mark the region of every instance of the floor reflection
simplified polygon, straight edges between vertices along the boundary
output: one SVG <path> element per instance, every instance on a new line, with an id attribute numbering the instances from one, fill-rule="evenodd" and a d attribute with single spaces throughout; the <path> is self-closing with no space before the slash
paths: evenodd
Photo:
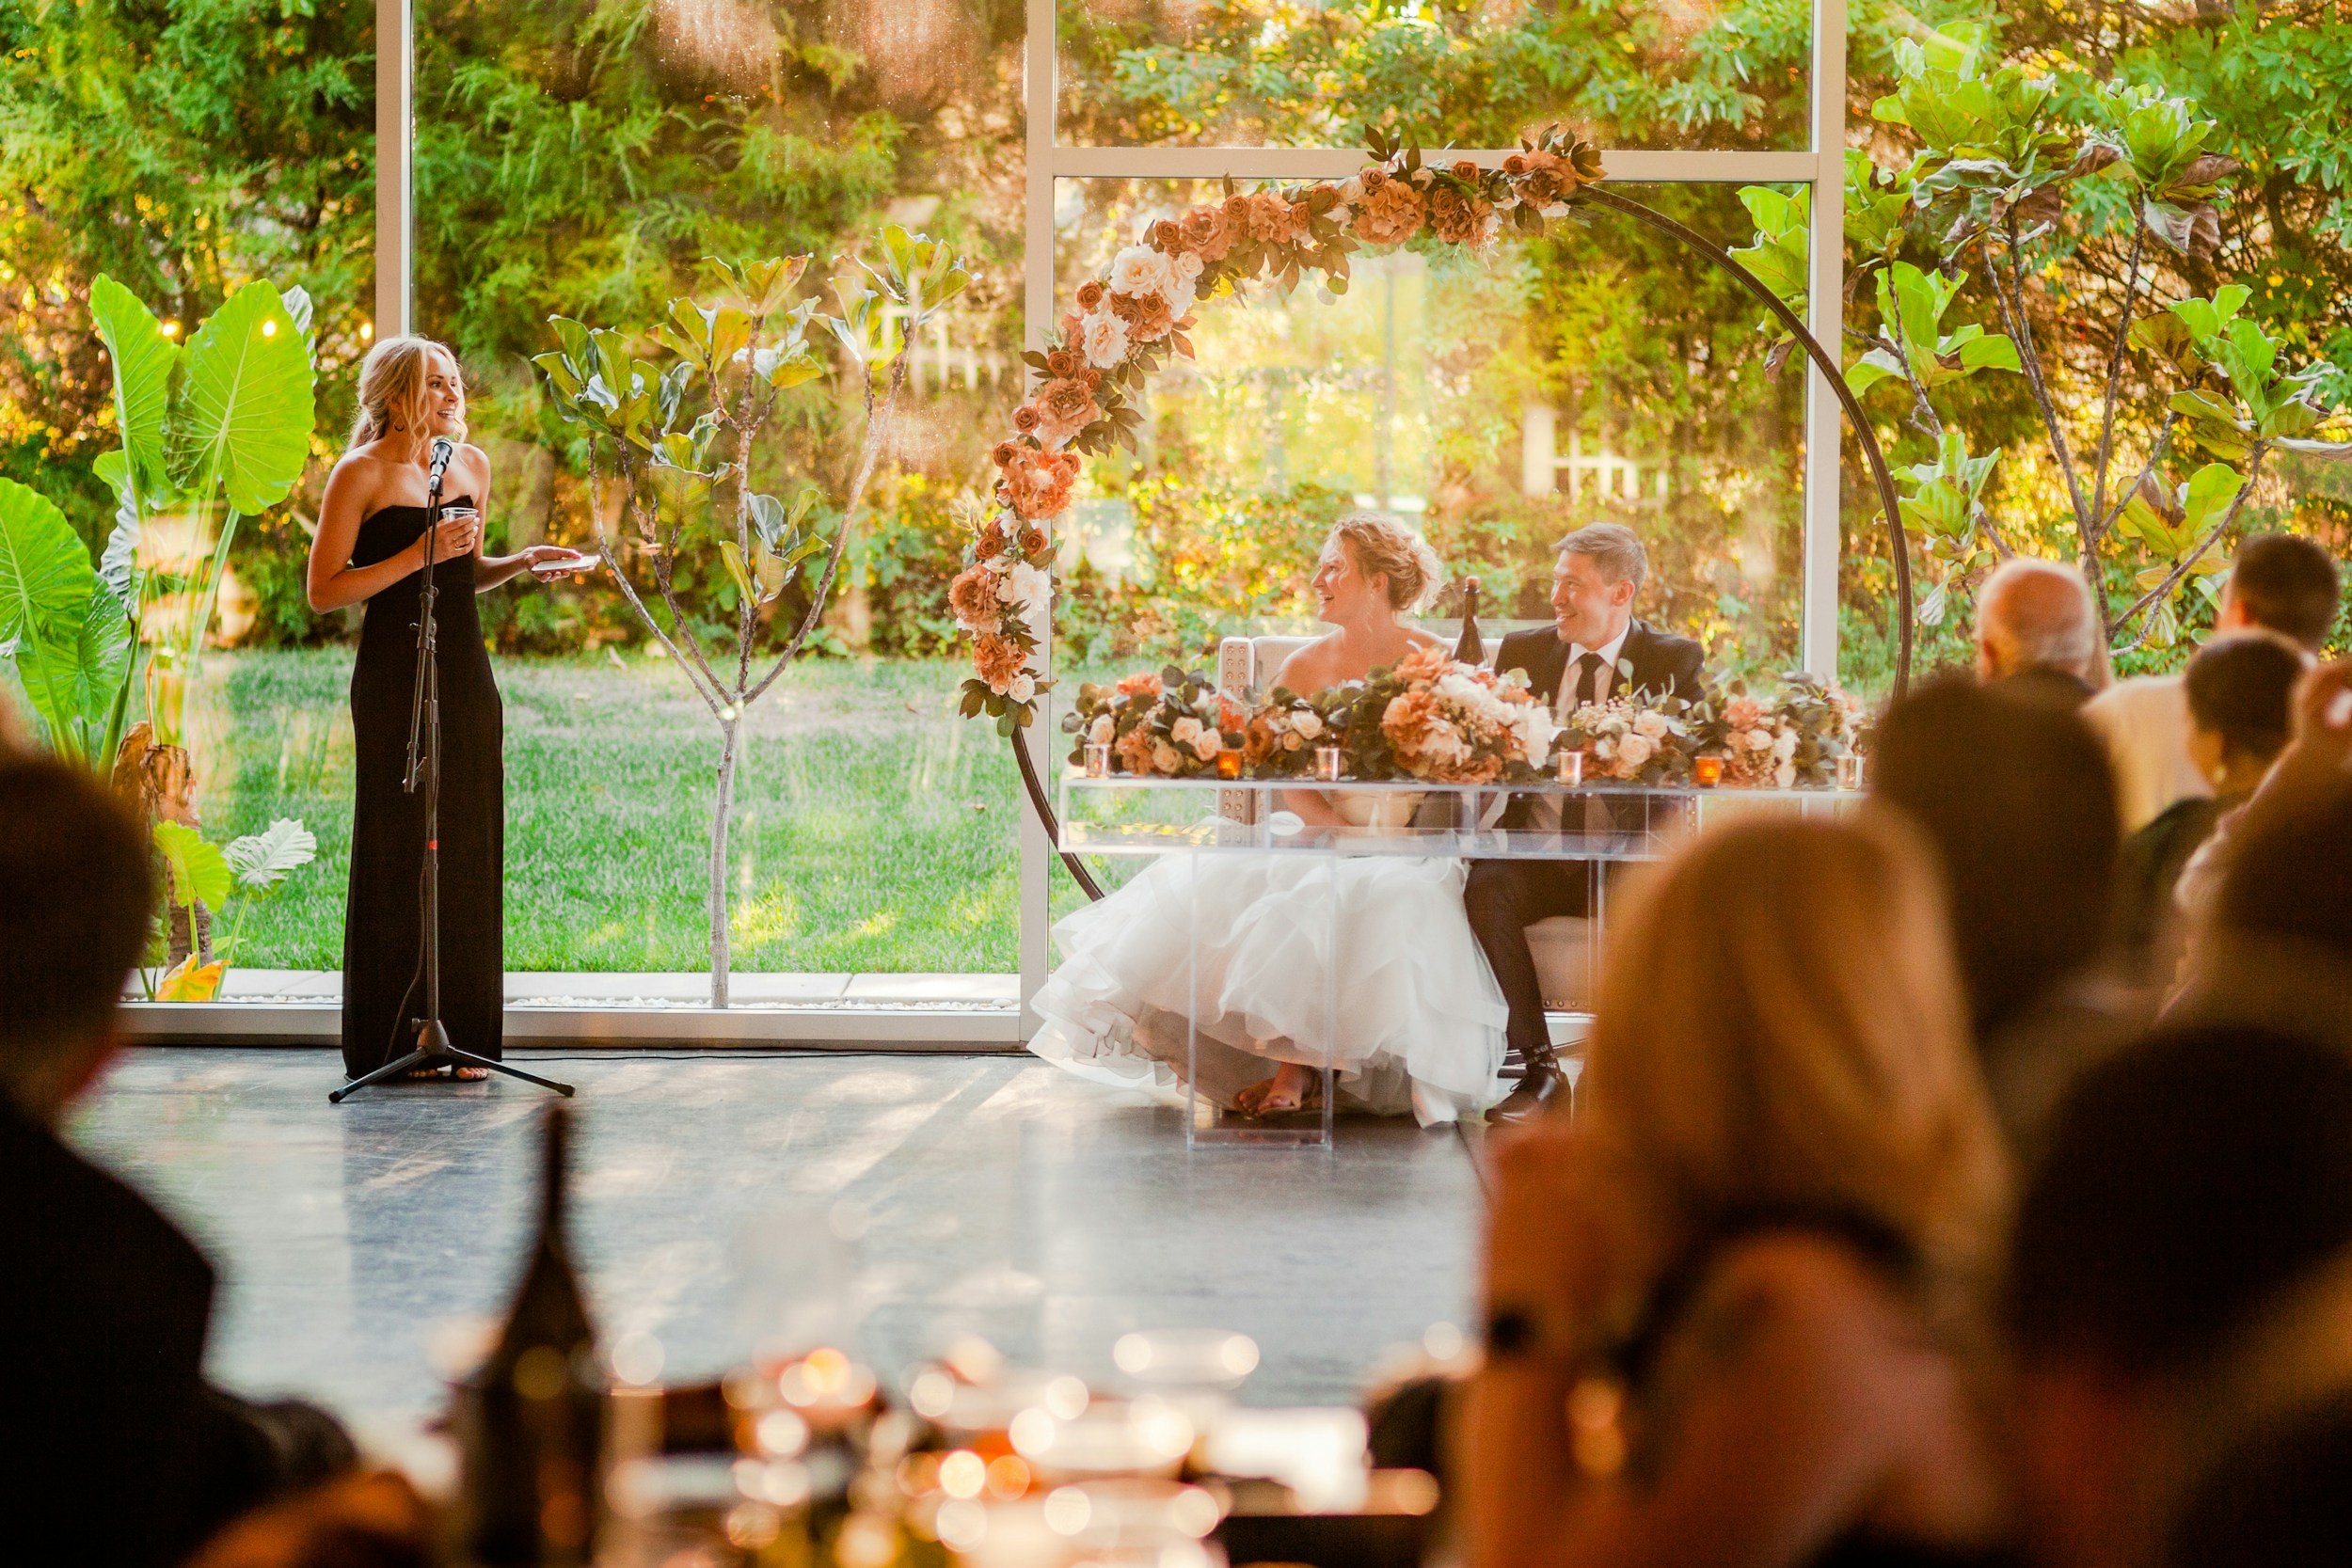
<path id="1" fill-rule="evenodd" d="M 658 1058 L 601 1056 L 544 1067 L 580 1086 L 575 1238 L 607 1336 L 644 1330 L 661 1341 L 671 1376 L 715 1370 L 741 1355 L 759 1323 L 842 1296 L 824 1278 L 828 1227 L 856 1234 L 850 1297 L 868 1354 L 893 1368 L 966 1329 L 985 1334 L 1015 1357 L 1106 1379 L 1112 1341 L 1134 1327 L 1214 1326 L 1249 1333 L 1265 1354 L 1244 1397 L 1258 1403 L 1345 1402 L 1387 1349 L 1470 1308 L 1479 1195 L 1458 1139 L 1393 1123 L 1344 1122 L 1336 1151 L 1184 1150 L 1173 1113 L 1089 1087 L 1025 1058 L 712 1054 Z M 75 1130 L 83 1145 L 152 1195 L 202 1241 L 226 1276 L 213 1349 L 215 1375 L 251 1392 L 304 1390 L 358 1417 L 399 1419 L 429 1412 L 440 1400 L 432 1347 L 502 1306 L 531 1212 L 535 1090 L 517 1084 L 393 1087 L 329 1107 L 332 1052 L 153 1048 L 127 1059 Z"/>

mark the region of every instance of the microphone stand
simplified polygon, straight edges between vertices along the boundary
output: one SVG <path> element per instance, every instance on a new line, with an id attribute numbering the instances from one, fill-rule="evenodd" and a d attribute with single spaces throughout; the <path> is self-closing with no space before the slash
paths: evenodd
<path id="1" fill-rule="evenodd" d="M 572 1098 L 574 1087 L 453 1046 L 440 1017 L 440 944 L 438 926 L 438 847 L 437 813 L 441 751 L 440 711 L 438 703 L 436 613 L 436 556 L 444 468 L 437 464 L 430 479 L 423 537 L 425 546 L 416 670 L 404 791 L 414 795 L 421 779 L 425 795 L 425 849 L 421 908 L 425 1005 L 423 1017 L 409 1021 L 418 1044 L 409 1053 L 330 1092 L 330 1103 L 338 1103 L 356 1091 L 421 1069 L 466 1066 L 495 1071 Z"/>

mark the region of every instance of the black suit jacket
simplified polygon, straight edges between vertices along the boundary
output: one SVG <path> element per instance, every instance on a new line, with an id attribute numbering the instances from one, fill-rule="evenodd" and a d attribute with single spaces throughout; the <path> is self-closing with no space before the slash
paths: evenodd
<path id="1" fill-rule="evenodd" d="M 135 1568 L 179 1562 L 227 1518 L 262 1498 L 275 1465 L 266 1437 L 233 1399 L 207 1386 L 200 1371 L 214 1287 L 213 1270 L 192 1243 L 137 1193 L 89 1163 L 0 1096 L 0 1513 L 12 1539 L 76 1543 L 72 1561 Z"/>
<path id="2" fill-rule="evenodd" d="M 1703 689 L 1704 649 L 1696 641 L 1661 632 L 1639 619 L 1631 622 L 1619 654 L 1620 668 L 1612 692 L 1620 695 L 1639 692 L 1654 697 L 1673 695 L 1696 701 Z M 1555 703 L 1567 664 L 1568 647 L 1554 626 L 1542 626 L 1506 636 L 1498 652 L 1495 667 L 1499 673 L 1520 668 L 1528 673 L 1534 692 L 1547 703 Z"/>
<path id="3" fill-rule="evenodd" d="M 1704 689 L 1704 650 L 1697 641 L 1660 632 L 1638 619 L 1631 623 L 1619 652 L 1619 667 L 1612 689 L 1613 696 L 1639 693 L 1655 698 L 1672 695 L 1697 701 Z M 1534 693 L 1548 704 L 1555 703 L 1567 667 L 1568 644 L 1560 638 L 1556 626 L 1542 626 L 1506 636 L 1498 652 L 1495 668 L 1499 673 L 1517 669 L 1527 672 Z M 1514 798 L 1498 824 L 1506 829 L 1518 830 L 1530 826 L 1531 799 Z"/>

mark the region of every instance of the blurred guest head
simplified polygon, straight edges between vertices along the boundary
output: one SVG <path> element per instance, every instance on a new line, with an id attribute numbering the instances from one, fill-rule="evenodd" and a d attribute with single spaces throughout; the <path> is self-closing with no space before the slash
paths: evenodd
<path id="1" fill-rule="evenodd" d="M 2165 1560 L 2170 1568 L 2239 1568 L 2246 1564 L 2318 1565 L 2342 1563 L 2352 1537 L 2352 1392 L 2346 1389 L 2309 1410 L 2256 1432 L 2193 1485 L 2170 1531 Z"/>
<path id="2" fill-rule="evenodd" d="M 2077 570 L 2046 561 L 2014 557 L 1997 568 L 1979 590 L 1975 635 L 1978 676 L 1985 682 L 2023 680 L 2038 691 L 2046 687 L 2052 699 L 2078 702 L 2107 682 L 2102 625 L 2088 582 Z"/>
<path id="3" fill-rule="evenodd" d="M 2213 1418 L 2245 1406 L 2243 1378 L 2263 1360 L 2243 1352 L 2271 1345 L 2265 1319 L 2312 1282 L 2332 1277 L 2352 1240 L 2352 1055 L 2292 1037 L 2251 1029 L 2204 1028 L 2164 1032 L 2085 1071 L 2061 1104 L 2018 1210 L 2001 1310 L 2013 1355 L 2022 1481 L 2035 1555 L 2055 1565 L 2153 1562 L 2162 1535 L 2192 1484 L 2236 1435 Z"/>
<path id="4" fill-rule="evenodd" d="M 2241 794 L 2252 790 L 2290 738 L 2292 695 L 2307 666 L 2307 657 L 2293 643 L 2274 633 L 2252 632 L 2218 637 L 2198 652 L 2186 668 L 2185 685 L 2191 719 L 2190 752 L 2193 761 L 2219 796 Z"/>
<path id="5" fill-rule="evenodd" d="M 1639 893 L 1610 949 L 1578 1122 L 1614 1176 L 1638 1279 L 1650 1248 L 1671 1252 L 1703 1226 L 1743 1208 L 1772 1207 L 1862 1215 L 1901 1236 L 1920 1257 L 1956 1277 L 1977 1266 L 2003 1185 L 2003 1159 L 1971 1054 L 1936 881 L 1928 854 L 1900 822 L 1874 816 L 1839 821 L 1776 818 L 1736 823 L 1699 836 Z"/>
<path id="6" fill-rule="evenodd" d="M 93 1081 L 116 1048 L 116 1014 L 126 979 L 144 948 L 156 895 L 146 832 L 127 810 L 87 772 L 49 759 L 16 756 L 0 762 L 0 819 L 11 826 L 0 847 L 0 1094 L 39 1121 L 52 1121 L 69 1101 Z"/>
<path id="7" fill-rule="evenodd" d="M 2260 629 L 2275 632 L 2314 654 L 2322 647 L 2337 615 L 2340 587 L 2336 565 L 2324 546 L 2307 537 L 2280 533 L 2251 535 L 2239 546 L 2216 619 L 2216 630 Z"/>
<path id="8" fill-rule="evenodd" d="M 2190 938 L 2186 979 L 2166 1014 L 2171 1021 L 2260 1024 L 2352 1046 L 2352 778 L 2338 777 L 2312 793 L 2249 819 L 2228 843 L 2217 887 Z"/>
<path id="9" fill-rule="evenodd" d="M 1953 680 L 1927 686 L 1889 710 L 1878 730 L 1873 792 L 1919 825 L 1939 855 L 1972 1026 L 1980 1047 L 1992 1050 L 2003 1032 L 2049 1001 L 2103 957 L 2110 929 L 2120 841 L 2114 786 L 2104 750 L 2074 715 Z"/>

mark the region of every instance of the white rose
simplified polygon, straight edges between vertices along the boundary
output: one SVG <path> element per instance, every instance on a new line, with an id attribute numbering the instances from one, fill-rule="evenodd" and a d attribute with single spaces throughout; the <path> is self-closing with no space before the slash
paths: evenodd
<path id="1" fill-rule="evenodd" d="M 1013 702 L 1025 703 L 1034 699 L 1037 690 L 1035 678 L 1026 672 L 1015 677 L 1007 693 Z"/>
<path id="2" fill-rule="evenodd" d="M 1188 283 L 1177 283 L 1164 297 L 1168 305 L 1171 321 L 1181 322 L 1191 312 L 1196 302 L 1196 290 Z"/>
<path id="3" fill-rule="evenodd" d="M 1103 310 L 1085 317 L 1080 324 L 1081 346 L 1089 364 L 1098 369 L 1112 369 L 1124 361 L 1131 348 L 1127 324 L 1109 311 Z"/>
<path id="4" fill-rule="evenodd" d="M 1168 258 L 1162 253 L 1141 244 L 1124 248 L 1114 258 L 1109 274 L 1109 286 L 1114 292 L 1132 296 L 1157 293 L 1166 296 L 1173 292 L 1176 280 Z"/>
<path id="5" fill-rule="evenodd" d="M 1186 251 L 1178 254 L 1174 260 L 1173 268 L 1179 286 L 1187 292 L 1191 290 L 1202 270 L 1202 261 L 1196 252 Z"/>
<path id="6" fill-rule="evenodd" d="M 1302 710 L 1295 715 L 1292 721 L 1292 727 L 1299 736 L 1308 740 L 1312 740 L 1324 732 L 1324 724 L 1319 715 L 1311 710 Z"/>
<path id="7" fill-rule="evenodd" d="M 1792 787 L 1795 780 L 1795 769 L 1793 762 L 1783 761 L 1775 768 L 1773 776 L 1775 786 L 1784 789 Z"/>
<path id="8" fill-rule="evenodd" d="M 1097 716 L 1089 730 L 1089 741 L 1097 744 L 1108 744 L 1115 738 L 1116 725 L 1112 715 L 1105 713 Z"/>
<path id="9" fill-rule="evenodd" d="M 1656 749 L 1652 739 L 1637 732 L 1623 736 L 1617 746 L 1617 761 L 1628 769 L 1639 770 L 1652 758 Z"/>
<path id="10" fill-rule="evenodd" d="M 1592 750 L 1595 757 L 1604 763 L 1614 759 L 1616 744 L 1613 740 L 1604 736 L 1597 741 Z"/>
<path id="11" fill-rule="evenodd" d="M 1188 716 L 1178 718 L 1171 726 L 1170 734 L 1173 740 L 1178 743 L 1197 746 L 1200 737 L 1204 732 L 1204 727 L 1198 719 Z"/>
<path id="12" fill-rule="evenodd" d="M 1777 762 L 1786 763 L 1791 759 L 1798 743 L 1798 735 L 1792 730 L 1784 730 L 1776 737 L 1772 746 L 1772 754 Z"/>
<path id="13" fill-rule="evenodd" d="M 1034 608 L 1041 606 L 1051 591 L 1051 577 L 1044 568 L 1024 562 L 1013 567 L 999 584 L 998 596 L 1001 602 Z"/>
<path id="14" fill-rule="evenodd" d="M 1758 728 L 1745 732 L 1740 737 L 1740 743 L 1747 749 L 1759 752 L 1769 750 L 1773 742 L 1771 732 Z"/>
<path id="15" fill-rule="evenodd" d="M 1156 771 L 1166 774 L 1173 774 L 1179 771 L 1183 765 L 1183 758 L 1169 743 L 1155 740 L 1152 744 L 1151 752 L 1153 767 Z"/>
<path id="16" fill-rule="evenodd" d="M 1633 722 L 1634 733 L 1654 741 L 1661 737 L 1669 731 L 1668 721 L 1663 715 L 1654 710 L 1645 709 L 1636 716 Z"/>

